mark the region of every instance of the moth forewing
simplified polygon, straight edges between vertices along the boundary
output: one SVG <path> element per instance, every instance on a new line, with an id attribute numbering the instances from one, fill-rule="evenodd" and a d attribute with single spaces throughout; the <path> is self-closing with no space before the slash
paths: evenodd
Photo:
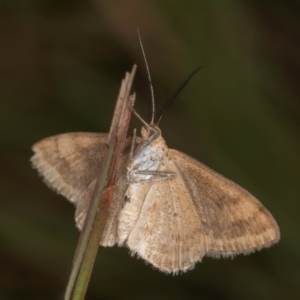
<path id="1" fill-rule="evenodd" d="M 176 150 L 170 150 L 170 156 L 177 167 L 179 174 L 183 178 L 185 185 L 194 201 L 194 204 L 197 210 L 202 223 L 207 243 L 207 255 L 214 256 L 229 256 L 241 253 L 248 253 L 266 247 L 270 246 L 275 243 L 280 239 L 280 235 L 278 225 L 272 216 L 262 204 L 253 196 L 248 191 L 199 162 L 192 158 Z"/>
<path id="2" fill-rule="evenodd" d="M 91 133 L 85 133 L 80 132 L 76 133 L 66 133 L 46 138 L 34 144 L 31 149 L 36 153 L 32 156 L 31 161 L 33 166 L 43 178 L 47 185 L 72 202 L 76 204 L 79 196 L 96 177 L 97 171 L 97 163 L 101 161 L 107 140 L 107 134 Z"/>

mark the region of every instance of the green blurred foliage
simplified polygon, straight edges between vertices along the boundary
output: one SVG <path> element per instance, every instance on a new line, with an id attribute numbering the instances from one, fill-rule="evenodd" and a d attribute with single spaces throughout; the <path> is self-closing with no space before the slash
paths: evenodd
<path id="1" fill-rule="evenodd" d="M 158 107 L 168 98 L 190 71 L 200 65 L 204 66 L 181 94 L 161 122 L 162 133 L 169 146 L 193 156 L 243 186 L 260 199 L 276 218 L 281 229 L 282 239 L 278 245 L 246 257 L 240 256 L 232 260 L 220 260 L 206 259 L 192 271 L 175 277 L 164 275 L 148 266 L 141 260 L 130 257 L 126 248 L 100 248 L 87 299 L 300 299 L 300 203 L 299 83 L 300 75 L 300 7 L 298 1 L 209 1 L 157 1 L 43 0 L 19 1 L 1 0 L 0 5 L 0 260 L 0 299 L 62 299 L 78 237 L 73 218 L 74 209 L 70 203 L 47 188 L 30 165 L 31 145 L 44 137 L 70 131 L 90 131 L 107 132 L 121 79 L 135 62 L 139 67 L 134 88 L 137 94 L 136 108 L 146 119 L 149 115 L 149 96 L 146 76 L 136 33 L 136 26 L 140 29 L 152 75 Z M 133 117 L 132 128 L 141 126 Z"/>

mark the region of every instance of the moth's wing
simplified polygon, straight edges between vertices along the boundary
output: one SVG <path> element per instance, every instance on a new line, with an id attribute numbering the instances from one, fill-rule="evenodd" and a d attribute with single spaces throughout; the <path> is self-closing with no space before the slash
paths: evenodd
<path id="1" fill-rule="evenodd" d="M 96 180 L 97 174 L 106 146 L 108 135 L 100 133 L 67 133 L 46 138 L 33 145 L 32 149 L 35 153 L 31 159 L 34 168 L 36 168 L 48 186 L 64 196 L 77 206 L 75 220 L 80 230 L 83 224 Z M 126 188 L 123 176 L 120 171 L 117 176 L 117 188 L 111 205 L 110 216 L 106 225 L 101 244 L 106 246 L 113 245 L 116 239 L 117 217 L 122 204 L 118 201 L 125 192 Z M 121 162 L 124 165 L 131 143 L 131 139 L 127 139 Z"/>
<path id="2" fill-rule="evenodd" d="M 262 248 L 270 246 L 275 243 L 280 239 L 280 233 L 277 223 L 267 209 L 253 196 L 246 190 L 194 159 L 176 150 L 170 149 L 170 158 L 177 168 L 179 176 L 183 179 L 186 188 L 193 202 L 198 214 L 203 232 L 206 242 L 206 248 L 207 255 L 215 257 L 225 256 L 233 256 L 240 253 L 249 253 Z"/>
<path id="3" fill-rule="evenodd" d="M 119 217 L 119 244 L 125 242 L 132 252 L 144 259 L 163 272 L 176 274 L 180 271 L 185 271 L 192 268 L 196 261 L 200 261 L 206 251 L 202 225 L 195 206 L 180 176 L 176 176 L 165 180 L 149 181 L 129 186 L 132 194 L 121 211 Z M 170 160 L 166 158 L 158 170 L 176 172 L 176 167 Z M 127 232 L 124 236 L 121 233 Z"/>
<path id="4" fill-rule="evenodd" d="M 97 176 L 97 170 L 101 161 L 106 145 L 108 135 L 96 133 L 66 133 L 46 138 L 34 144 L 31 148 L 35 153 L 31 159 L 33 166 L 43 178 L 46 184 L 75 204 L 77 204 L 80 195 Z"/>

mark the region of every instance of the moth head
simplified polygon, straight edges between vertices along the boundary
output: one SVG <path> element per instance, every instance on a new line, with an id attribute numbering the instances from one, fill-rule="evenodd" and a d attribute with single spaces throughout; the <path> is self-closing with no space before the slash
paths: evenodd
<path id="1" fill-rule="evenodd" d="M 152 138 L 153 140 L 161 136 L 161 131 L 158 126 L 153 124 L 149 124 L 148 127 L 144 126 L 142 126 L 141 131 L 141 135 L 143 139 L 147 139 Z"/>

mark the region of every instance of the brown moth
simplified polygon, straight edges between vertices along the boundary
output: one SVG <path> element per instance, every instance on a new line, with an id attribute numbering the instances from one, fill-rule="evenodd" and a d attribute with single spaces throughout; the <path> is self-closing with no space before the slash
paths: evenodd
<path id="1" fill-rule="evenodd" d="M 160 119 L 154 124 L 154 112 L 149 125 L 139 117 L 144 124 L 141 131 L 141 137 L 127 138 L 117 175 L 116 184 L 108 218 L 100 244 L 101 246 L 125 245 L 135 254 L 147 261 L 162 272 L 175 274 L 189 270 L 206 255 L 212 257 L 232 257 L 238 254 L 247 254 L 279 242 L 280 236 L 278 225 L 267 209 L 253 196 L 243 188 L 187 155 L 176 150 L 168 148 L 158 126 Z M 78 228 L 82 229 L 95 184 L 98 170 L 106 147 L 108 135 L 101 133 L 67 133 L 43 139 L 32 146 L 34 154 L 31 160 L 33 167 L 37 169 L 49 186 L 64 196 L 76 206 L 75 220 Z M 154 108 L 153 91 L 148 66 L 146 61 Z"/>
<path id="2" fill-rule="evenodd" d="M 142 127 L 142 138 L 128 139 L 123 153 L 110 213 L 100 245 L 104 246 L 125 245 L 133 252 L 163 272 L 176 274 L 191 269 L 197 261 L 201 261 L 203 256 L 220 257 L 232 257 L 240 253 L 247 254 L 276 243 L 280 239 L 279 229 L 273 217 L 259 201 L 243 188 L 180 151 L 168 148 L 157 126 L 149 123 L 148 127 Z M 107 139 L 107 134 L 87 133 L 66 133 L 41 140 L 32 147 L 35 153 L 31 160 L 33 165 L 43 177 L 49 186 L 70 200 L 76 207 L 76 222 L 78 229 L 82 228 L 97 176 L 97 169 L 100 164 Z M 135 150 L 132 156 L 130 150 L 133 141 Z"/>

